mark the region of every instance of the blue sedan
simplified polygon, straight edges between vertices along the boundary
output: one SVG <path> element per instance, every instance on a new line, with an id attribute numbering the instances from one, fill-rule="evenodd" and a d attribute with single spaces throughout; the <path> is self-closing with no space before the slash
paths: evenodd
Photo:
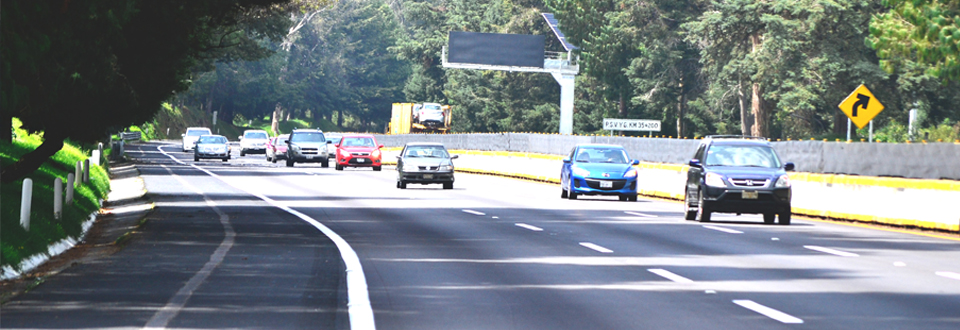
<path id="1" fill-rule="evenodd" d="M 577 199 L 578 195 L 617 195 L 621 201 L 637 201 L 637 170 L 632 166 L 639 164 L 639 160 L 632 160 L 622 146 L 614 145 L 582 144 L 574 147 L 569 157 L 563 160 L 563 166 L 561 170 L 561 198 Z"/>

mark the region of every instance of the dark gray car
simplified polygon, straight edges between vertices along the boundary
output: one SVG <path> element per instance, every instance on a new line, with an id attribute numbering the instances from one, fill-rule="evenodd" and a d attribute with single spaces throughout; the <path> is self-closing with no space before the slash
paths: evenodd
<path id="1" fill-rule="evenodd" d="M 322 131 L 313 129 L 295 129 L 290 134 L 288 139 L 284 141 L 287 145 L 286 167 L 293 167 L 295 163 L 316 162 L 320 163 L 322 167 L 329 167 L 329 161 L 328 154 L 326 150 L 326 146 L 329 142 L 326 140 Z"/>
<path id="2" fill-rule="evenodd" d="M 444 146 L 438 143 L 409 143 L 404 146 L 398 158 L 397 167 L 398 173 L 397 184 L 397 188 L 406 189 L 407 184 L 443 184 L 443 189 L 452 189 L 454 181 L 454 168 L 452 160 L 459 157 L 456 155 L 451 156 Z"/>

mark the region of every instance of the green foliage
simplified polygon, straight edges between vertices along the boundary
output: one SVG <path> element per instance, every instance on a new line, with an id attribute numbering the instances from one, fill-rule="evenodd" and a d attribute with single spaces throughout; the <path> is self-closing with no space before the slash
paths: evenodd
<path id="1" fill-rule="evenodd" d="M 38 253 L 46 252 L 48 245 L 69 237 L 78 238 L 81 232 L 81 224 L 88 219 L 90 214 L 99 210 L 99 200 L 106 198 L 109 188 L 109 180 L 104 167 L 91 165 L 91 183 L 79 185 L 75 192 L 75 201 L 73 206 L 65 205 L 63 217 L 60 221 L 53 218 L 53 182 L 55 178 L 60 178 L 66 186 L 67 175 L 73 173 L 76 162 L 85 159 L 90 152 L 68 142 L 64 147 L 28 177 L 33 181 L 30 232 L 27 231 L 19 224 L 22 180 L 17 180 L 11 183 L 0 186 L 0 266 L 15 266 L 28 257 Z M 37 147 L 42 141 L 42 134 L 29 134 L 22 128 L 18 119 L 14 118 L 13 123 L 15 137 L 11 143 L 0 142 L 0 166 L 9 166 L 23 155 Z"/>
<path id="2" fill-rule="evenodd" d="M 892 9 L 888 12 L 877 14 L 870 22 L 870 35 L 865 42 L 876 50 L 881 59 L 880 64 L 889 73 L 912 71 L 939 78 L 943 82 L 951 81 L 956 82 L 960 81 L 960 0 L 883 0 L 883 4 Z"/>

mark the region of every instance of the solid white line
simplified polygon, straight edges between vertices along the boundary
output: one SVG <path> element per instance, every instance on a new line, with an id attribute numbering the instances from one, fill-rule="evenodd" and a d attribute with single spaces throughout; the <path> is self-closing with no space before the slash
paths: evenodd
<path id="1" fill-rule="evenodd" d="M 694 281 L 663 269 L 648 269 L 648 271 L 677 283 L 694 283 Z"/>
<path id="2" fill-rule="evenodd" d="M 854 253 L 837 250 L 829 248 L 821 247 L 819 246 L 805 245 L 804 248 L 835 255 L 839 256 L 848 257 L 859 257 L 859 255 Z"/>
<path id="3" fill-rule="evenodd" d="M 722 227 L 708 225 L 704 225 L 703 228 L 719 231 L 734 234 L 743 234 L 743 232 L 741 231 L 736 230 Z"/>
<path id="4" fill-rule="evenodd" d="M 949 272 L 941 271 L 935 273 L 936 275 L 953 279 L 960 280 L 960 274 L 953 272 Z"/>
<path id="5" fill-rule="evenodd" d="M 902 262 L 897 261 L 899 262 L 894 262 L 893 265 L 897 267 L 905 267 L 907 266 L 906 263 Z"/>
<path id="6" fill-rule="evenodd" d="M 485 215 L 485 213 L 473 210 L 465 209 L 461 211 L 463 212 L 479 216 L 481 216 Z"/>
<path id="7" fill-rule="evenodd" d="M 145 325 L 143 329 L 162 329 L 166 328 L 170 321 L 177 316 L 191 297 L 193 293 L 212 273 L 212 271 L 220 265 L 228 252 L 233 246 L 236 234 L 229 220 L 229 216 L 224 213 L 217 207 L 216 203 L 207 196 L 199 189 L 194 186 L 178 175 L 174 174 L 172 170 L 164 165 L 160 166 L 168 171 L 171 176 L 183 185 L 197 193 L 204 198 L 206 204 L 212 208 L 219 216 L 219 220 L 224 228 L 225 236 L 221 243 L 211 256 L 208 262 L 177 291 L 164 307 L 157 311 Z"/>
<path id="8" fill-rule="evenodd" d="M 543 231 L 543 229 L 538 227 L 522 223 L 516 223 L 515 225 L 519 227 L 520 227 L 534 231 Z"/>
<path id="9" fill-rule="evenodd" d="M 759 304 L 750 300 L 733 300 L 734 303 L 748 309 L 783 323 L 794 324 L 801 324 L 804 322 L 800 319 L 779 311 Z"/>
<path id="10" fill-rule="evenodd" d="M 595 244 L 587 242 L 581 242 L 580 245 L 593 250 L 603 253 L 612 253 L 613 251 L 611 250 Z"/>
<path id="11" fill-rule="evenodd" d="M 257 197 L 271 205 L 287 212 L 314 226 L 333 241 L 339 250 L 346 269 L 347 301 L 348 315 L 351 329 L 376 329 L 372 307 L 370 303 L 368 289 L 365 277 L 358 255 L 346 241 L 336 233 L 311 217 L 283 205 L 263 195 L 229 183 L 218 175 L 195 165 L 189 165 L 237 189 Z M 157 149 L 178 163 L 185 164 L 174 157 L 168 154 L 158 146 Z"/>
<path id="12" fill-rule="evenodd" d="M 659 217 L 656 215 L 646 214 L 638 212 L 629 211 L 625 211 L 626 214 L 635 215 L 633 216 L 648 217 L 654 218 Z"/>

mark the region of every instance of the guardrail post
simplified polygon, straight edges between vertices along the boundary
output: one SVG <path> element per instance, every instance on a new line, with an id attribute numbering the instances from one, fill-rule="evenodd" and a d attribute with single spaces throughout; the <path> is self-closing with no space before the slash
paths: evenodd
<path id="1" fill-rule="evenodd" d="M 66 196 L 66 200 L 65 201 L 66 205 L 71 205 L 73 204 L 74 190 L 75 179 L 76 179 L 74 174 L 70 173 L 67 178 Z"/>
<path id="2" fill-rule="evenodd" d="M 91 157 L 93 160 L 93 164 L 100 166 L 101 164 L 101 159 L 103 151 L 103 147 L 102 143 L 98 143 L 98 147 L 97 150 L 92 151 L 92 155 Z"/>
<path id="3" fill-rule="evenodd" d="M 21 204 L 20 218 L 20 222 L 21 226 L 23 226 L 25 230 L 29 232 L 30 224 L 30 217 L 32 198 L 32 179 L 26 177 L 23 181 Z"/>
<path id="4" fill-rule="evenodd" d="M 83 160 L 83 182 L 85 183 L 89 183 L 90 163 L 89 157 L 88 159 Z"/>
<path id="5" fill-rule="evenodd" d="M 53 198 L 54 218 L 58 220 L 60 219 L 63 211 L 63 184 L 62 179 L 58 177 L 54 181 L 54 194 Z"/>

